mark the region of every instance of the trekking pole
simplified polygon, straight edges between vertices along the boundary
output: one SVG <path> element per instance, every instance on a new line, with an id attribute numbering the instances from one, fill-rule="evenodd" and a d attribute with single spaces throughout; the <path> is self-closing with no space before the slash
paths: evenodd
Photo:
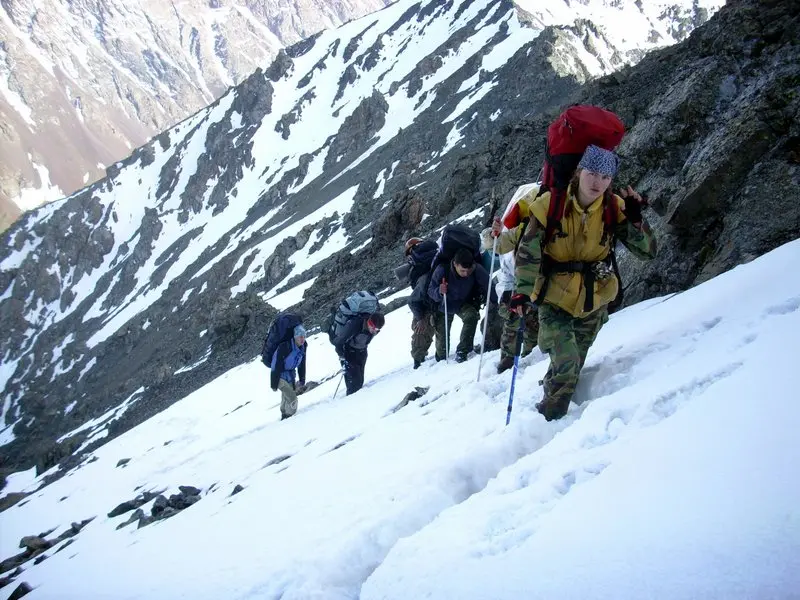
<path id="1" fill-rule="evenodd" d="M 512 410 L 514 392 L 515 388 L 515 383 L 522 346 L 525 327 L 525 318 L 524 315 L 520 317 L 520 324 L 517 330 L 517 337 L 515 347 L 514 365 L 513 370 L 511 383 L 509 400 L 507 410 L 506 426 L 509 424 Z"/>
<path id="2" fill-rule="evenodd" d="M 332 399 L 335 399 L 337 393 L 342 381 L 344 378 L 344 369 L 342 369 L 341 374 L 342 372 L 342 377 L 340 378 L 338 383 L 334 394 Z"/>
<path id="3" fill-rule="evenodd" d="M 446 293 L 443 295 L 444 299 L 445 319 L 444 323 L 445 331 L 445 335 L 446 357 L 445 355 L 446 364 L 449 364 L 449 333 L 448 320 L 447 299 L 447 295 Z"/>
<path id="4" fill-rule="evenodd" d="M 486 308 L 484 318 L 483 336 L 481 345 L 481 349 L 478 373 L 476 382 L 480 382 L 482 363 L 485 345 L 485 341 L 489 317 L 492 279 L 492 275 L 497 245 L 497 237 L 494 238 L 492 253 L 492 259 L 490 264 L 489 281 L 487 289 L 486 302 Z"/>

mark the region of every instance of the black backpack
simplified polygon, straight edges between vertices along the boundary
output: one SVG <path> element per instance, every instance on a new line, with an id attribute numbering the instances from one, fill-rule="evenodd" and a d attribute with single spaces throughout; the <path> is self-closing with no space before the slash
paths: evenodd
<path id="1" fill-rule="evenodd" d="M 457 224 L 449 224 L 444 229 L 440 238 L 437 251 L 431 263 L 431 273 L 440 264 L 449 264 L 454 257 L 458 249 L 465 248 L 472 253 L 474 260 L 477 264 L 482 264 L 482 256 L 480 235 L 463 225 Z"/>
<path id="2" fill-rule="evenodd" d="M 428 274 L 431 270 L 431 266 L 438 249 L 437 243 L 431 240 L 425 240 L 413 246 L 409 254 L 408 261 L 411 266 L 410 271 L 408 275 L 411 289 L 414 289 L 419 278 Z"/>
<path id="3" fill-rule="evenodd" d="M 295 327 L 303 321 L 302 316 L 294 313 L 279 313 L 271 324 L 264 342 L 262 353 L 262 363 L 271 368 L 272 358 L 278 346 L 283 342 L 287 341 L 293 337 L 293 331 Z"/>

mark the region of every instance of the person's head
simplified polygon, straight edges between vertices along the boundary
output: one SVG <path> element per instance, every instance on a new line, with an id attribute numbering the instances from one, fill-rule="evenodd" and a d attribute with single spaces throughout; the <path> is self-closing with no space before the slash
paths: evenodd
<path id="1" fill-rule="evenodd" d="M 579 200 L 586 202 L 593 201 L 604 194 L 609 188 L 619 166 L 619 159 L 615 153 L 590 144 L 583 155 L 577 169 L 574 181 L 577 180 L 577 193 Z"/>
<path id="2" fill-rule="evenodd" d="M 409 255 L 414 246 L 423 241 L 422 238 L 414 237 L 408 239 L 405 243 L 404 252 L 405 256 Z"/>
<path id="3" fill-rule="evenodd" d="M 376 334 L 381 330 L 385 323 L 385 318 L 383 314 L 379 312 L 375 312 L 368 317 L 366 324 L 369 331 L 372 335 Z"/>
<path id="4" fill-rule="evenodd" d="M 302 324 L 298 324 L 294 329 L 293 333 L 295 344 L 298 346 L 302 346 L 305 341 L 306 337 L 306 330 Z"/>
<path id="5" fill-rule="evenodd" d="M 475 263 L 473 255 L 470 251 L 465 248 L 459 248 L 456 252 L 453 259 L 453 265 L 456 272 L 460 277 L 467 277 L 475 270 Z"/>

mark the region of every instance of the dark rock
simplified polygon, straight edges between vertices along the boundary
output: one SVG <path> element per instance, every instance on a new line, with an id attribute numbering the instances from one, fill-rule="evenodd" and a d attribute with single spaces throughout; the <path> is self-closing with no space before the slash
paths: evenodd
<path id="1" fill-rule="evenodd" d="M 202 490 L 193 486 L 189 486 L 181 485 L 179 488 L 180 492 L 185 495 L 192 496 L 196 496 L 200 495 Z"/>
<path id="2" fill-rule="evenodd" d="M 140 521 L 145 515 L 144 511 L 140 508 L 132 513 L 128 520 L 116 526 L 117 531 L 118 530 L 136 521 Z"/>
<path id="3" fill-rule="evenodd" d="M 146 526 L 150 524 L 154 521 L 154 518 L 146 515 L 140 518 L 138 524 L 137 529 L 139 529 Z"/>
<path id="4" fill-rule="evenodd" d="M 110 518 L 115 517 L 135 509 L 146 502 L 141 498 L 137 498 L 137 499 L 126 501 L 120 504 L 111 511 L 106 515 Z"/>
<path id="5" fill-rule="evenodd" d="M 38 536 L 25 536 L 20 540 L 19 545 L 20 548 L 26 548 L 32 551 L 42 550 L 50 548 L 53 543 Z"/>
<path id="6" fill-rule="evenodd" d="M 65 548 L 70 545 L 74 542 L 74 539 L 68 539 L 65 543 L 58 548 L 55 552 L 56 553 L 60 552 Z"/>
<path id="7" fill-rule="evenodd" d="M 29 495 L 28 493 L 20 492 L 12 492 L 0 498 L 0 513 L 7 509 L 13 506 Z"/>
<path id="8" fill-rule="evenodd" d="M 168 506 L 161 511 L 153 514 L 153 520 L 162 520 L 167 519 L 179 513 L 180 509 L 173 508 L 172 506 Z"/>
<path id="9" fill-rule="evenodd" d="M 40 555 L 34 559 L 34 564 L 38 564 L 42 562 L 48 558 L 48 555 L 44 554 L 42 554 Z"/>
<path id="10" fill-rule="evenodd" d="M 162 495 L 158 495 L 155 500 L 152 508 L 151 512 L 154 517 L 158 515 L 166 509 L 170 505 L 166 497 Z"/>
<path id="11" fill-rule="evenodd" d="M 400 403 L 393 408 L 391 412 L 395 412 L 400 409 L 406 406 L 410 402 L 419 398 L 426 394 L 430 388 L 428 387 L 421 387 L 417 386 L 402 399 Z"/>
<path id="12" fill-rule="evenodd" d="M 239 484 L 237 484 L 234 488 L 231 494 L 231 496 L 235 495 L 244 490 L 244 487 Z"/>
<path id="13" fill-rule="evenodd" d="M 17 600 L 28 594 L 30 592 L 34 590 L 27 582 L 21 582 L 17 587 L 11 594 L 8 598 L 8 600 Z"/>
<path id="14" fill-rule="evenodd" d="M 22 570 L 18 568 L 19 573 L 15 572 L 8 575 L 4 577 L 0 577 L 0 589 L 1 589 L 12 583 L 18 574 L 22 572 Z"/>
<path id="15" fill-rule="evenodd" d="M 126 458 L 124 459 L 120 459 L 117 464 L 116 467 L 124 466 L 128 464 L 128 461 L 129 463 L 131 459 L 130 458 Z"/>
<path id="16" fill-rule="evenodd" d="M 12 569 L 19 569 L 19 566 L 24 563 L 32 557 L 34 551 L 27 549 L 23 552 L 3 560 L 0 564 L 0 573 L 3 573 Z"/>

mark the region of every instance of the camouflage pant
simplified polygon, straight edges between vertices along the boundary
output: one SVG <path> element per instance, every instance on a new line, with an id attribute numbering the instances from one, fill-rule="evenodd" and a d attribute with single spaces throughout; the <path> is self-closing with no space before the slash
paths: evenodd
<path id="1" fill-rule="evenodd" d="M 426 327 L 420 332 L 415 331 L 416 319 L 412 319 L 411 357 L 414 361 L 423 362 L 432 343 L 434 338 L 434 334 L 433 313 L 427 313 L 421 320 Z"/>
<path id="2" fill-rule="evenodd" d="M 466 355 L 473 349 L 474 336 L 476 331 L 479 318 L 479 313 L 477 308 L 470 304 L 464 304 L 457 314 L 463 323 L 459 343 L 456 349 L 456 353 L 460 353 Z M 434 316 L 435 328 L 436 358 L 438 361 L 444 359 L 447 352 L 445 342 L 445 314 L 437 311 Z M 448 333 L 454 317 L 454 313 L 448 313 Z"/>
<path id="3" fill-rule="evenodd" d="M 296 413 L 298 405 L 297 395 L 292 384 L 281 378 L 278 383 L 278 387 L 282 397 L 280 407 L 282 415 L 288 417 L 292 416 Z"/>
<path id="4" fill-rule="evenodd" d="M 517 332 L 522 318 L 508 308 L 507 304 L 500 304 L 499 312 L 504 321 L 501 342 L 501 358 L 513 358 L 516 352 Z M 536 311 L 529 311 L 525 317 L 525 325 L 523 338 L 522 355 L 524 356 L 530 353 L 537 344 L 537 338 L 539 330 L 539 318 Z"/>
<path id="5" fill-rule="evenodd" d="M 544 388 L 544 398 L 538 410 L 549 420 L 561 418 L 565 415 L 574 392 L 588 351 L 602 327 L 608 320 L 608 313 L 606 308 L 601 309 L 582 319 L 573 317 L 564 311 L 544 303 L 538 310 L 540 326 L 538 340 L 541 350 L 549 354 L 551 361 L 543 382 Z"/>

